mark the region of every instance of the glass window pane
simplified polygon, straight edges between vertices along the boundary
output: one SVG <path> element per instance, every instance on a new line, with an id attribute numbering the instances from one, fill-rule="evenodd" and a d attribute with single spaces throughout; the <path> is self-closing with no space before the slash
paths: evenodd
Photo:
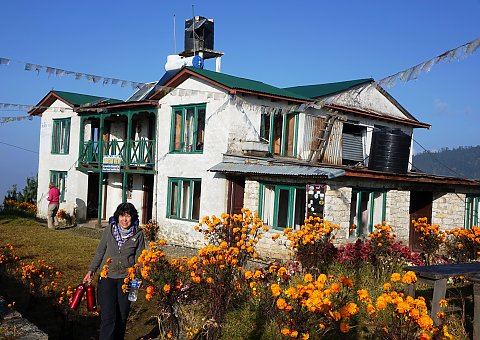
<path id="1" fill-rule="evenodd" d="M 284 148 L 285 152 L 285 156 L 287 156 L 291 157 L 295 156 L 294 144 L 295 126 L 295 120 L 296 115 L 287 115 L 286 120 L 286 125 L 285 144 Z"/>
<path id="2" fill-rule="evenodd" d="M 274 116 L 274 120 L 273 127 L 274 131 L 273 132 L 273 154 L 278 155 L 280 155 L 281 152 L 282 136 L 283 116 L 279 114 Z"/>
<path id="3" fill-rule="evenodd" d="M 195 109 L 193 108 L 187 108 L 186 111 L 185 121 L 184 132 L 184 152 L 192 152 L 193 150 L 194 136 L 194 117 Z"/>
<path id="4" fill-rule="evenodd" d="M 294 217 L 294 228 L 296 229 L 300 229 L 300 228 L 304 223 L 306 212 L 306 191 L 307 190 L 299 188 L 295 189 L 295 196 Z"/>
<path id="5" fill-rule="evenodd" d="M 182 111 L 180 110 L 176 110 L 175 112 L 175 116 L 174 129 L 175 127 L 174 133 L 173 150 L 178 151 L 182 150 L 181 149 L 181 133 L 182 115 Z"/>
<path id="6" fill-rule="evenodd" d="M 170 195 L 170 202 L 169 215 L 172 216 L 178 216 L 178 209 L 177 205 L 178 199 L 178 183 L 176 182 L 171 182 Z"/>
<path id="7" fill-rule="evenodd" d="M 261 118 L 260 137 L 262 141 L 267 142 L 269 142 L 270 132 L 270 115 L 264 114 L 263 115 L 262 113 Z"/>
<path id="8" fill-rule="evenodd" d="M 197 121 L 196 142 L 196 146 L 194 150 L 199 151 L 203 150 L 204 140 L 205 120 L 205 109 L 202 108 L 197 110 Z"/>
<path id="9" fill-rule="evenodd" d="M 182 186 L 181 209 L 180 218 L 185 219 L 189 219 L 190 203 L 190 181 L 182 181 Z"/>
<path id="10" fill-rule="evenodd" d="M 193 192 L 193 201 L 192 206 L 193 204 L 192 211 L 192 219 L 197 220 L 199 220 L 200 212 L 200 207 L 201 187 L 201 182 L 199 181 L 194 181 L 193 183 L 194 187 Z"/>
<path id="11" fill-rule="evenodd" d="M 288 222 L 289 204 L 290 206 L 289 197 L 289 190 L 287 189 L 280 189 L 279 192 L 278 200 L 277 227 L 284 228 L 288 227 Z"/>

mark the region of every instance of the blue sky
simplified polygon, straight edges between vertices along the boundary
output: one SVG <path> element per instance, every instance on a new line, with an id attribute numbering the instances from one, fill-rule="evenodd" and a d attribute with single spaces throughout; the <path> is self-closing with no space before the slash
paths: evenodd
<path id="1" fill-rule="evenodd" d="M 377 81 L 480 37 L 478 18 L 480 0 L 364 1 L 232 1 L 111 1 L 47 1 L 3 0 L 0 9 L 0 57 L 67 70 L 141 82 L 155 81 L 162 76 L 167 55 L 183 50 L 184 20 L 192 17 L 192 4 L 195 14 L 215 19 L 215 49 L 226 53 L 222 59 L 222 72 L 265 82 L 280 87 L 324 83 L 372 77 Z M 387 91 L 419 120 L 433 125 L 429 130 L 416 130 L 414 140 L 428 150 L 437 150 L 443 147 L 473 146 L 480 144 L 479 130 L 480 50 L 466 58 L 437 65 L 414 81 L 398 83 Z M 24 64 L 12 62 L 7 66 L 0 65 L 0 103 L 37 104 L 51 89 L 125 99 L 133 92 L 129 87 L 95 84 L 69 76 L 59 77 L 24 70 Z M 13 183 L 23 188 L 27 176 L 35 176 L 37 172 L 40 119 L 0 124 L 0 201 Z M 0 109 L 0 117 L 22 116 L 25 112 Z M 214 69 L 213 63 L 206 62 L 206 68 Z M 176 24 L 174 45 L 174 15 Z M 422 151 L 417 143 L 414 150 Z"/>

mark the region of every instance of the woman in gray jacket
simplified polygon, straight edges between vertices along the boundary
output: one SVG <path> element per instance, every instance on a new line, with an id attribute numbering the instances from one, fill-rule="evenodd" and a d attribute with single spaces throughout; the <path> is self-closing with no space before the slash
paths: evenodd
<path id="1" fill-rule="evenodd" d="M 95 273 L 99 267 L 103 268 L 104 265 L 108 264 L 108 277 L 99 277 L 98 290 L 98 298 L 101 311 L 101 322 L 99 340 L 117 340 L 124 339 L 128 314 L 130 310 L 130 302 L 127 294 L 122 291 L 122 286 L 127 275 L 127 269 L 134 266 L 137 260 L 145 246 L 144 236 L 142 231 L 139 227 L 138 213 L 132 203 L 121 203 L 117 208 L 114 214 L 109 221 L 109 227 L 105 227 L 102 237 L 88 271 L 83 281 L 89 283 L 93 280 Z"/>

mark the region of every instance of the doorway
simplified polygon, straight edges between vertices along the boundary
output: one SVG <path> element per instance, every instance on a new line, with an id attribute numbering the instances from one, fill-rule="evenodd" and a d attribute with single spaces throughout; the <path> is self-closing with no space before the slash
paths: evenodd
<path id="1" fill-rule="evenodd" d="M 412 221 L 417 219 L 427 217 L 427 223 L 431 223 L 432 211 L 433 192 L 427 191 L 412 191 L 410 194 L 410 206 L 409 210 L 410 216 L 409 244 L 411 250 L 415 252 L 419 252 L 422 250 L 420 246 L 420 238 L 421 234 L 415 231 Z"/>

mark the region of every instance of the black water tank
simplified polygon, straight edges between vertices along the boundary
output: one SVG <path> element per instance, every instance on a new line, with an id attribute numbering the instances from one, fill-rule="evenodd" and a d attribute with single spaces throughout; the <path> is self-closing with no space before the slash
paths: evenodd
<path id="1" fill-rule="evenodd" d="M 195 19 L 186 20 L 185 25 L 185 39 L 184 43 L 185 51 L 192 50 L 200 50 L 207 49 L 214 50 L 214 24 L 213 19 L 207 19 L 200 16 L 196 16 Z M 193 31 L 193 27 L 195 32 L 195 37 Z"/>
<path id="2" fill-rule="evenodd" d="M 368 165 L 368 169 L 378 171 L 405 174 L 408 170 L 411 141 L 411 136 L 399 130 L 373 129 L 372 140 Z"/>

